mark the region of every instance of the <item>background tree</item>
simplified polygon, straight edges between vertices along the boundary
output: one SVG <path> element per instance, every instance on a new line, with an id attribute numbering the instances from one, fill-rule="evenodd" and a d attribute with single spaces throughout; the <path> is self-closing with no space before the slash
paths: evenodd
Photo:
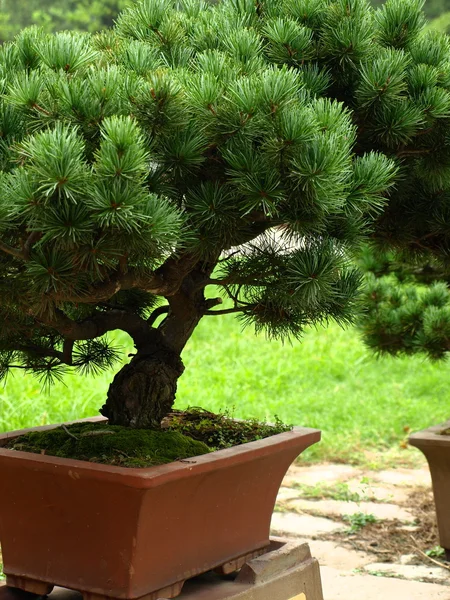
<path id="1" fill-rule="evenodd" d="M 367 345 L 377 353 L 395 355 L 423 353 L 433 360 L 446 358 L 450 349 L 450 271 L 447 254 L 439 256 L 436 252 L 411 253 L 379 251 L 376 246 L 366 248 L 361 256 L 360 265 L 367 273 L 364 293 L 362 298 L 364 308 L 359 324 Z"/>
<path id="2" fill-rule="evenodd" d="M 95 32 L 103 28 L 111 27 L 114 20 L 122 9 L 131 4 L 132 0 L 7 0 L 0 0 L 0 41 L 10 40 L 24 28 L 34 25 L 42 27 L 45 32 L 49 32 L 68 29 Z"/>
<path id="3" fill-rule="evenodd" d="M 395 355 L 422 353 L 433 359 L 445 358 L 450 349 L 450 317 L 449 206 L 449 157 L 446 140 L 441 146 L 438 142 L 430 147 L 417 148 L 414 154 L 402 160 L 407 168 L 404 175 L 404 181 L 392 196 L 385 211 L 375 224 L 371 245 L 364 248 L 359 257 L 359 266 L 367 273 L 365 290 L 363 298 L 363 315 L 359 322 L 365 341 L 375 352 Z M 447 30 L 450 12 L 446 12 L 426 26 L 426 30 L 431 39 L 434 30 Z M 445 62 L 439 64 L 425 58 L 420 68 L 424 70 L 433 67 L 441 68 Z M 429 179 L 420 181 L 417 177 L 417 173 L 429 170 Z M 436 135 L 436 123 L 425 131 L 425 135 Z M 443 47 L 448 45 L 448 37 L 442 39 Z M 444 118 L 440 124 L 446 127 Z"/>
<path id="4" fill-rule="evenodd" d="M 428 19 L 435 19 L 444 13 L 450 11 L 450 4 L 449 0 L 425 0 L 423 8 L 425 14 Z M 372 5 L 376 8 L 381 7 L 385 2 L 385 0 L 371 0 Z"/>
<path id="5" fill-rule="evenodd" d="M 447 37 L 425 31 L 420 1 L 391 0 L 375 13 L 365 0 L 270 0 L 257 4 L 249 0 L 230 0 L 214 6 L 191 0 L 175 6 L 167 0 L 147 0 L 121 13 L 115 30 L 95 36 L 65 33 L 49 36 L 30 29 L 2 48 L 0 58 L 3 92 L 0 110 L 1 148 L 0 241 L 1 373 L 17 366 L 46 377 L 60 377 L 71 367 L 88 373 L 110 365 L 119 355 L 104 335 L 119 328 L 132 336 L 137 354 L 116 376 L 102 411 L 113 423 L 155 428 L 173 404 L 178 376 L 182 373 L 181 352 L 201 318 L 231 312 L 274 337 L 299 337 L 306 325 L 334 319 L 343 324 L 351 320 L 360 276 L 348 264 L 353 251 L 369 231 L 389 244 L 393 233 L 403 247 L 414 248 L 423 236 L 423 215 L 439 224 L 444 214 L 449 157 L 450 51 Z M 427 244 L 447 244 L 447 231 L 443 227 L 434 238 L 426 233 Z M 214 288 L 232 303 L 222 310 Z M 437 198 L 437 209 L 430 217 L 429 200 Z"/>

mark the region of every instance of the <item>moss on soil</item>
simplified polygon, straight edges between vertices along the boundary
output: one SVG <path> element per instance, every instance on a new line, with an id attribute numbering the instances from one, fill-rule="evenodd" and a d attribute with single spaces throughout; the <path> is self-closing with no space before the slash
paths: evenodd
<path id="1" fill-rule="evenodd" d="M 7 444 L 6 448 L 34 453 L 119 466 L 143 468 L 167 463 L 196 456 L 269 437 L 293 429 L 276 419 L 273 425 L 254 420 L 242 421 L 233 420 L 229 414 L 214 414 L 199 408 L 191 408 L 184 411 L 175 411 L 166 418 L 160 431 L 136 429 L 110 425 L 104 422 L 98 423 L 79 423 L 44 431 L 32 432 L 14 439 Z"/>
<path id="2" fill-rule="evenodd" d="M 138 430 L 117 426 L 113 426 L 103 423 L 79 423 L 64 428 L 60 427 L 51 430 L 29 433 L 13 440 L 7 445 L 8 448 L 22 451 L 126 467 L 146 467 L 169 463 L 177 460 L 189 458 L 211 452 L 210 448 L 205 444 L 175 431 Z"/>
<path id="3" fill-rule="evenodd" d="M 293 430 L 292 426 L 284 424 L 276 416 L 274 424 L 265 423 L 254 419 L 242 421 L 233 419 L 230 414 L 216 414 L 197 407 L 191 407 L 184 411 L 174 411 L 167 417 L 163 423 L 169 430 L 176 431 L 207 444 L 213 450 L 223 449 L 273 436 L 273 435 Z"/>

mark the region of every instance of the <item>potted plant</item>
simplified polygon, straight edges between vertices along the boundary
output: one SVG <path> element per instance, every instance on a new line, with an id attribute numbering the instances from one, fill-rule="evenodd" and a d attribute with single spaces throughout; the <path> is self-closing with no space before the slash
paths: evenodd
<path id="1" fill-rule="evenodd" d="M 364 0 L 306 0 L 258 3 L 227 0 L 214 6 L 198 1 L 144 0 L 121 14 L 114 30 L 91 37 L 65 32 L 50 36 L 28 29 L 0 50 L 3 93 L 1 104 L 0 254 L 1 374 L 17 366 L 46 379 L 63 376 L 67 369 L 96 370 L 112 365 L 119 355 L 106 335 L 118 329 L 130 334 L 137 351 L 112 381 L 102 412 L 109 425 L 78 424 L 49 434 L 84 448 L 95 437 L 96 447 L 128 454 L 118 442 L 124 427 L 136 441 L 143 430 L 163 445 L 161 428 L 171 411 L 182 366 L 181 353 L 200 320 L 230 313 L 274 338 L 300 337 L 305 326 L 333 319 L 344 325 L 353 319 L 360 277 L 349 259 L 383 207 L 394 184 L 404 202 L 404 174 L 416 158 L 427 152 L 446 135 L 448 50 L 441 37 L 422 37 L 421 3 L 390 0 L 376 14 Z M 177 594 L 185 578 L 225 563 L 232 569 L 268 543 L 269 521 L 279 483 L 291 460 L 320 436 L 315 430 L 297 430 L 210 454 L 177 434 L 164 459 L 185 457 L 181 460 L 143 470 L 51 456 L 45 444 L 40 454 L 29 453 L 15 432 L 3 436 L 2 445 L 17 444 L 0 450 L 0 534 L 8 583 L 42 595 L 55 583 L 83 591 L 84 595 L 129 598 Z M 417 170 L 418 181 L 427 180 L 430 172 Z M 437 60 L 437 68 L 423 68 L 425 61 Z M 35 432 L 25 440 L 34 448 Z"/>
<path id="2" fill-rule="evenodd" d="M 363 271 L 368 272 L 362 304 L 363 310 L 360 325 L 366 344 L 377 352 L 398 355 L 423 353 L 433 360 L 445 358 L 450 346 L 449 275 L 448 260 L 450 241 L 448 202 L 450 189 L 450 150 L 448 136 L 450 106 L 448 73 L 450 54 L 449 36 L 430 30 L 417 34 L 423 24 L 420 11 L 411 10 L 414 4 L 419 8 L 420 2 L 388 2 L 375 18 L 383 31 L 383 45 L 390 47 L 391 60 L 397 60 L 397 67 L 387 67 L 382 58 L 365 68 L 363 89 L 356 95 L 358 110 L 362 99 L 366 107 L 366 119 L 359 118 L 361 138 L 372 143 L 377 137 L 380 150 L 398 160 L 399 170 L 396 187 L 373 224 L 370 246 L 361 249 L 358 259 Z M 412 434 L 409 439 L 410 444 L 422 450 L 428 461 L 432 478 L 440 540 L 446 556 L 450 560 L 450 523 L 448 507 L 450 487 L 450 439 L 446 422 Z M 379 96 L 367 91 L 371 81 Z M 391 123 L 391 128 L 384 128 L 380 120 Z"/>
<path id="3" fill-rule="evenodd" d="M 450 294 L 448 288 L 445 265 L 438 261 L 435 253 L 424 263 L 417 260 L 412 263 L 410 256 L 406 262 L 404 257 L 368 252 L 362 262 L 369 272 L 364 300 L 366 311 L 360 323 L 364 338 L 367 344 L 379 353 L 398 355 L 422 353 L 432 360 L 446 359 L 450 348 Z M 447 560 L 450 560 L 450 518 L 448 507 L 450 492 L 450 421 L 410 434 L 409 443 L 422 451 L 427 459 L 431 473 L 440 543 L 444 549 Z"/>
<path id="4" fill-rule="evenodd" d="M 424 430 L 412 434 L 409 438 L 409 443 L 422 451 L 427 459 L 431 473 L 438 528 L 439 532 L 440 544 L 444 551 L 447 561 L 450 561 L 450 518 L 448 508 L 448 503 L 450 495 L 450 421 L 437 426 L 432 426 Z"/>

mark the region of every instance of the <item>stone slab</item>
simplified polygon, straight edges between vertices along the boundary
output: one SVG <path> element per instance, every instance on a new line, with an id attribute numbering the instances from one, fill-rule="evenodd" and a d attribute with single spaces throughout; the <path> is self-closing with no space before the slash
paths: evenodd
<path id="1" fill-rule="evenodd" d="M 405 522 L 410 522 L 414 521 L 414 516 L 407 510 L 395 504 L 367 502 L 351 502 L 332 500 L 309 500 L 300 499 L 296 500 L 291 500 L 287 506 L 301 512 L 318 513 L 325 516 L 332 516 L 351 515 L 357 513 L 372 514 L 379 520 L 397 520 Z"/>
<path id="2" fill-rule="evenodd" d="M 354 479 L 362 476 L 361 469 L 348 465 L 338 464 L 324 464 L 320 465 L 301 467 L 294 465 L 289 469 L 282 485 L 289 487 L 293 483 L 297 483 L 310 486 L 323 485 L 331 485 L 335 483 L 345 482 L 349 479 Z"/>
<path id="3" fill-rule="evenodd" d="M 308 515 L 300 515 L 293 513 L 275 512 L 272 517 L 271 530 L 274 533 L 281 533 L 290 535 L 296 537 L 311 537 L 327 533 L 331 533 L 343 530 L 348 527 L 346 524 L 330 520 L 325 518 Z"/>
<path id="4" fill-rule="evenodd" d="M 365 565 L 364 569 L 371 572 L 402 577 L 409 580 L 422 581 L 430 580 L 450 586 L 450 571 L 436 566 L 416 565 L 392 563 L 370 563 Z M 448 594 L 450 599 L 450 587 L 448 587 Z"/>
<path id="5" fill-rule="evenodd" d="M 367 476 L 375 481 L 386 484 L 391 484 L 395 486 L 424 487 L 431 487 L 431 477 L 428 469 L 410 469 L 400 468 L 398 469 L 394 469 L 383 471 L 370 473 L 366 473 Z"/>
<path id="6" fill-rule="evenodd" d="M 366 483 L 358 479 L 346 481 L 347 489 L 352 493 L 357 493 L 360 497 L 361 501 L 372 501 L 404 504 L 408 500 L 409 492 L 408 488 L 381 483 Z"/>
<path id="7" fill-rule="evenodd" d="M 321 567 L 321 575 L 324 594 L 324 600 L 450 600 L 450 587 L 438 584 L 425 583 L 414 581 L 409 581 L 386 577 L 378 577 L 370 575 L 355 573 L 346 573 L 330 567 Z"/>
<path id="8" fill-rule="evenodd" d="M 285 487 L 281 487 L 278 493 L 277 498 L 277 502 L 282 502 L 284 501 L 298 498 L 301 494 L 300 490 L 292 489 L 294 488 Z"/>
<path id="9" fill-rule="evenodd" d="M 318 560 L 320 565 L 330 567 L 344 571 L 352 571 L 363 567 L 373 560 L 370 556 L 363 552 L 356 551 L 340 545 L 332 541 L 314 540 L 308 539 L 308 545 L 310 546 L 312 555 Z"/>

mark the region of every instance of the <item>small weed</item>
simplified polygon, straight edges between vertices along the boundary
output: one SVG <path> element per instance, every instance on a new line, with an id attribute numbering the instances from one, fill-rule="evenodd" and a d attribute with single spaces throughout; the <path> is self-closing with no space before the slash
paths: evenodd
<path id="1" fill-rule="evenodd" d="M 445 549 L 440 546 L 434 546 L 434 547 L 425 551 L 425 554 L 430 557 L 432 557 L 439 558 L 444 556 L 445 554 Z"/>
<path id="2" fill-rule="evenodd" d="M 373 570 L 367 569 L 363 569 L 362 572 L 376 577 L 382 577 L 399 579 L 403 579 L 405 578 L 401 575 L 396 573 Z"/>
<path id="3" fill-rule="evenodd" d="M 382 577 L 386 576 L 385 573 L 380 571 L 374 570 L 363 569 L 361 572 L 366 573 L 370 575 L 378 577 Z"/>
<path id="4" fill-rule="evenodd" d="M 303 485 L 305 484 L 294 483 L 291 487 L 300 491 L 303 497 L 309 499 L 329 499 L 348 502 L 360 502 L 366 497 L 361 497 L 359 493 L 351 491 L 347 483 L 339 483 L 333 486 L 325 486 L 321 484 L 317 484 L 313 486 Z"/>
<path id="5" fill-rule="evenodd" d="M 290 509 L 286 506 L 282 504 L 278 504 L 277 502 L 274 507 L 274 511 L 272 512 L 276 512 L 283 513 L 290 512 Z"/>
<path id="6" fill-rule="evenodd" d="M 377 523 L 377 518 L 372 514 L 368 514 L 359 512 L 349 515 L 344 515 L 343 518 L 345 521 L 349 522 L 350 526 L 348 533 L 354 533 L 359 531 L 363 528 L 370 524 Z"/>
<path id="7" fill-rule="evenodd" d="M 329 498 L 336 500 L 350 502 L 354 502 L 358 503 L 364 499 L 358 492 L 352 491 L 347 483 L 339 483 L 331 490 L 332 494 Z"/>

